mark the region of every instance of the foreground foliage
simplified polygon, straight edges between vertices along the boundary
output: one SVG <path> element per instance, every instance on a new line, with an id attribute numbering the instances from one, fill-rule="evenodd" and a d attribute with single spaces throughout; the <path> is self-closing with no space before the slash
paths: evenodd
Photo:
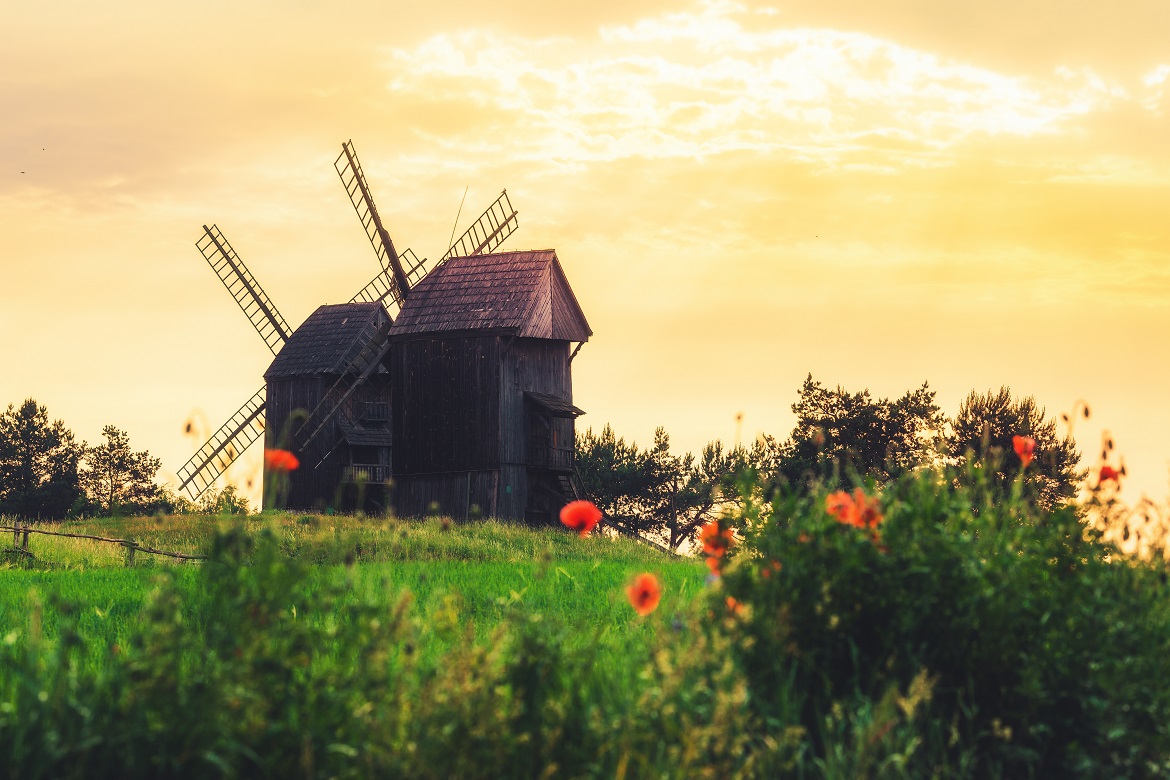
<path id="1" fill-rule="evenodd" d="M 669 558 L 650 554 L 633 564 L 650 573 L 593 595 L 623 608 L 630 641 L 609 642 L 600 623 L 522 596 L 504 600 L 494 629 L 470 619 L 467 603 L 453 593 L 419 612 L 408 594 L 360 585 L 361 563 L 322 578 L 315 557 L 281 540 L 282 526 L 254 532 L 239 526 L 213 536 L 210 562 L 195 573 L 167 570 L 126 639 L 100 646 L 100 664 L 74 605 L 49 604 L 57 622 L 50 639 L 36 610 L 24 626 L 8 628 L 0 646 L 0 772 L 15 777 L 371 777 L 1170 777 L 1170 590 L 1163 561 L 1122 556 L 1074 506 L 1043 510 L 1025 494 L 1022 480 L 1005 494 L 979 485 L 975 473 L 926 472 L 855 490 L 784 495 L 762 502 L 757 487 L 745 483 L 740 508 L 702 536 L 713 580 L 696 600 L 678 600 L 679 579 L 663 578 Z M 604 557 L 603 541 L 560 534 L 560 541 Z M 561 578 L 554 563 L 542 576 Z"/>

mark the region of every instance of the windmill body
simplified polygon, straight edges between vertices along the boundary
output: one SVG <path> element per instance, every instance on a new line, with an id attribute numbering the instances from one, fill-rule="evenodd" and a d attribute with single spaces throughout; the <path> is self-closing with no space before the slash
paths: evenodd
<path id="1" fill-rule="evenodd" d="M 395 444 L 392 455 L 395 510 L 411 517 L 435 510 L 460 519 L 481 514 L 539 524 L 551 522 L 557 512 L 573 495 L 574 418 L 583 412 L 572 405 L 571 345 L 584 343 L 592 333 L 553 250 L 490 254 L 450 259 L 414 286 L 391 331 L 390 372 L 393 399 L 392 415 Z"/>
<path id="2" fill-rule="evenodd" d="M 580 494 L 573 472 L 574 420 L 582 412 L 572 404 L 571 361 L 591 332 L 554 250 L 493 253 L 519 224 L 504 191 L 431 268 L 408 249 L 398 252 L 379 215 L 351 142 L 346 142 L 334 165 L 379 261 L 379 273 L 345 304 L 321 306 L 293 331 L 217 227 L 206 227 L 197 247 L 275 357 L 265 374 L 266 386 L 252 395 L 178 471 L 180 486 L 194 499 L 214 484 L 246 448 L 262 437 L 267 447 L 293 450 L 301 466 L 290 474 L 285 506 L 296 509 L 393 510 L 412 517 L 436 510 L 461 519 L 477 514 L 539 523 L 552 522 L 559 507 Z M 265 486 L 273 483 L 266 464 Z"/>
<path id="3" fill-rule="evenodd" d="M 391 399 L 388 373 L 380 363 L 370 376 L 353 390 L 319 432 L 313 443 L 324 456 L 310 461 L 288 475 L 287 505 L 294 508 L 315 509 L 330 507 L 378 511 L 386 508 L 384 485 L 389 480 L 391 437 L 389 413 Z M 296 434 L 302 427 L 306 414 L 326 402 L 330 390 L 343 382 L 352 370 L 365 337 L 389 326 L 390 318 L 381 302 L 322 305 L 294 331 L 264 374 L 266 385 L 266 448 L 295 449 Z M 272 484 L 266 473 L 265 486 Z"/>

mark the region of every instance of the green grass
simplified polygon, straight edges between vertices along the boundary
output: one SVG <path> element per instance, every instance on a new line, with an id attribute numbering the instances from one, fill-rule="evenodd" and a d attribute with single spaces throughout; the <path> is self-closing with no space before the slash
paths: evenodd
<path id="1" fill-rule="evenodd" d="M 49 530 L 135 540 L 141 544 L 166 551 L 191 554 L 204 552 L 215 535 L 241 523 L 250 534 L 267 529 L 275 534 L 282 549 L 291 556 L 314 563 L 440 561 L 526 562 L 545 558 L 559 562 L 605 559 L 652 564 L 669 559 L 654 549 L 625 538 L 594 535 L 584 541 L 558 528 L 532 530 L 526 526 L 490 521 L 454 524 L 435 519 L 412 521 L 272 512 L 240 518 L 200 515 L 86 519 L 47 526 Z M 117 544 L 32 534 L 29 547 L 34 556 L 33 567 L 47 569 L 120 567 L 126 564 L 126 551 Z M 135 568 L 168 567 L 188 565 L 169 558 L 140 553 L 135 556 Z"/>
<path id="2" fill-rule="evenodd" d="M 409 592 L 416 619 L 430 627 L 445 621 L 453 623 L 450 631 L 427 632 L 434 644 L 421 648 L 424 659 L 439 657 L 458 633 L 471 628 L 483 642 L 517 605 L 579 628 L 573 639 L 623 653 L 641 655 L 654 639 L 645 624 L 633 619 L 623 588 L 639 571 L 654 571 L 664 583 L 663 612 L 679 612 L 703 588 L 706 570 L 697 560 L 670 557 L 625 538 L 592 537 L 584 540 L 557 529 L 534 530 L 521 526 L 492 522 L 449 525 L 437 520 L 406 522 L 274 513 L 242 520 L 249 533 L 271 530 L 285 554 L 315 564 L 306 587 L 311 594 L 328 582 L 348 581 L 355 600 L 363 596 L 390 605 Z M 207 621 L 207 604 L 199 590 L 198 565 L 138 553 L 133 567 L 126 567 L 124 550 L 113 544 L 35 535 L 29 542 L 36 559 L 30 564 L 0 568 L 0 638 L 11 633 L 26 639 L 35 620 L 46 639 L 56 637 L 61 604 L 77 610 L 78 630 L 90 640 L 90 664 L 99 664 L 111 645 L 125 646 L 149 591 L 157 586 L 160 576 L 174 577 L 183 595 L 184 611 L 197 626 Z M 170 518 L 128 518 L 77 521 L 61 524 L 56 530 L 132 539 L 159 549 L 189 553 L 204 552 L 213 535 L 242 521 L 213 516 L 185 516 Z"/>

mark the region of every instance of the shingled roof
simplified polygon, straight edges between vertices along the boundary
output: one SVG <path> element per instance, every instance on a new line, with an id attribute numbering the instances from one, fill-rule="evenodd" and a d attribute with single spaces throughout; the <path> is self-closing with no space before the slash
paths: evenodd
<path id="1" fill-rule="evenodd" d="M 526 337 L 586 342 L 592 333 L 553 250 L 534 250 L 451 258 L 429 274 L 411 289 L 392 331 L 393 336 L 441 332 L 487 331 Z"/>
<path id="2" fill-rule="evenodd" d="M 383 305 L 376 303 L 353 303 L 319 306 L 291 336 L 265 372 L 265 379 L 295 376 L 340 375 L 351 364 L 361 347 L 361 334 L 367 326 L 372 330 L 389 319 Z"/>

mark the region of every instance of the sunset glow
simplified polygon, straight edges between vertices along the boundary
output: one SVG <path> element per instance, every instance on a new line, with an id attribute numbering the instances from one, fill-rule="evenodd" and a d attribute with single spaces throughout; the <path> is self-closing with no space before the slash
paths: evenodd
<path id="1" fill-rule="evenodd" d="M 677 449 L 695 450 L 714 438 L 748 440 L 761 432 L 787 437 L 797 389 L 808 372 L 823 383 L 895 397 L 927 380 L 950 416 L 968 392 L 1009 386 L 1058 414 L 1085 398 L 1094 413 L 1075 430 L 1089 464 L 1107 427 L 1127 465 L 1126 497 L 1170 495 L 1170 406 L 1165 402 L 1170 328 L 1170 6 L 1045 3 L 1028 12 L 998 0 L 958 13 L 927 2 L 601 3 L 568 11 L 529 2 L 484 8 L 452 1 L 396 9 L 373 3 L 342 11 L 264 2 L 188 8 L 120 2 L 6 9 L 0 32 L 0 332 L 0 405 L 34 397 L 91 444 L 111 422 L 174 470 L 259 386 L 270 355 L 194 248 L 203 224 L 217 223 L 294 328 L 319 304 L 343 302 L 376 272 L 376 261 L 331 165 L 343 140 L 352 138 L 395 244 L 435 259 L 446 249 L 466 187 L 459 232 L 505 187 L 520 214 L 520 228 L 503 249 L 554 248 L 595 334 L 573 363 L 579 427 L 605 425 L 644 445 L 663 424 Z M 257 445 L 228 474 L 256 500 L 263 450 Z"/>

